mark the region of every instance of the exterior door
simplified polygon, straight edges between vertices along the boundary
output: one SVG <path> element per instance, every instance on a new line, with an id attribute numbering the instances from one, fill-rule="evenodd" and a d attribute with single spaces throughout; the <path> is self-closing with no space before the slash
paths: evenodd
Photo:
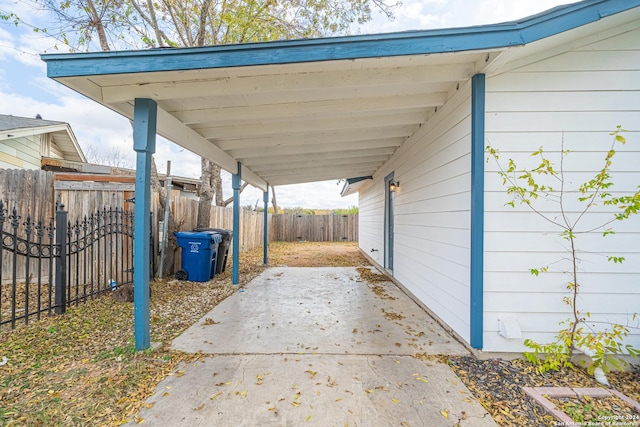
<path id="1" fill-rule="evenodd" d="M 390 190 L 390 182 L 393 181 L 394 174 L 392 173 L 385 177 L 384 183 L 385 205 L 384 238 L 384 249 L 385 254 L 384 259 L 384 266 L 389 272 L 393 273 L 394 223 L 394 199 L 395 193 Z"/>

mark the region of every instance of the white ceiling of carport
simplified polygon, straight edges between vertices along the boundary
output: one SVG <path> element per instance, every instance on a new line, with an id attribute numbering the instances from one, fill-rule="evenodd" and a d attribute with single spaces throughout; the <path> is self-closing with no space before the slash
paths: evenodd
<path id="1" fill-rule="evenodd" d="M 190 133 L 180 127 L 187 127 L 243 165 L 269 185 L 279 185 L 372 175 L 455 91 L 458 84 L 467 80 L 485 65 L 487 52 L 474 52 L 394 57 L 179 71 L 172 71 L 90 76 L 91 83 L 99 88 L 101 102 L 131 118 L 134 98 L 153 98 L 163 113 L 158 116 L 158 133 L 214 161 L 221 160 L 203 146 L 191 145 L 179 136 Z M 169 114 L 174 120 L 167 120 Z"/>

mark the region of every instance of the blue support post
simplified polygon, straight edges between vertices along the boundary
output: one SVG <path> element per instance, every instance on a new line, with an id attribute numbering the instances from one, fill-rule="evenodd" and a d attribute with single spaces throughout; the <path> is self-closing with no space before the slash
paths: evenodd
<path id="1" fill-rule="evenodd" d="M 134 150 L 137 152 L 135 190 L 134 237 L 134 327 L 135 349 L 139 351 L 150 347 L 150 322 L 149 299 L 150 255 L 149 239 L 150 231 L 150 218 L 151 166 L 152 156 L 155 152 L 156 138 L 157 106 L 156 102 L 150 99 L 142 98 L 136 98 L 134 108 L 133 134 L 134 142 Z"/>
<path id="2" fill-rule="evenodd" d="M 263 262 L 266 266 L 268 263 L 268 208 L 269 188 L 268 184 L 266 190 L 267 191 L 263 192 L 264 214 L 263 223 L 264 221 L 263 238 Z"/>
<path id="3" fill-rule="evenodd" d="M 484 170 L 485 130 L 485 74 L 477 74 L 472 77 L 471 148 L 471 221 L 470 225 L 471 231 L 470 252 L 470 344 L 474 349 L 483 349 L 483 320 L 484 310 L 483 306 L 484 240 Z"/>
<path id="4" fill-rule="evenodd" d="M 242 178 L 241 177 L 241 170 L 242 166 L 240 162 L 238 162 L 237 173 L 232 175 L 233 201 L 233 244 L 232 251 L 233 249 L 232 268 L 232 285 L 237 285 L 239 282 L 239 257 L 240 241 L 239 243 L 240 235 L 240 190 Z"/>

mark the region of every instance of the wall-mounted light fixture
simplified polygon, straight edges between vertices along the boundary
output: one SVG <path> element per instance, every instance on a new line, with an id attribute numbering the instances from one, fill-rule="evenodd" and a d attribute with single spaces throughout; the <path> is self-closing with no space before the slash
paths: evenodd
<path id="1" fill-rule="evenodd" d="M 400 187 L 399 181 L 391 180 L 389 182 L 389 191 L 391 192 L 395 192 L 398 187 L 399 189 L 399 185 Z"/>

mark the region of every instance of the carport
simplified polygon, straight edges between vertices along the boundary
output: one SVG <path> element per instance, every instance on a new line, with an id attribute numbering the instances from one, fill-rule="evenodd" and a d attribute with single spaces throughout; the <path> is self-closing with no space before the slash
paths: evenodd
<path id="1" fill-rule="evenodd" d="M 567 12 L 562 8 L 516 22 L 478 27 L 385 34 L 178 49 L 43 55 L 49 77 L 134 121 L 134 149 L 137 153 L 135 244 L 135 339 L 138 350 L 149 347 L 149 327 L 148 260 L 149 205 L 150 159 L 155 150 L 156 133 L 201 156 L 208 158 L 233 175 L 234 198 L 233 283 L 238 283 L 239 188 L 242 180 L 262 190 L 266 196 L 269 186 L 345 178 L 349 184 L 371 176 L 464 85 L 471 85 L 474 95 L 472 100 L 471 303 L 471 346 L 481 347 L 482 323 L 482 243 L 484 120 L 484 74 L 500 68 L 521 45 L 573 28 L 580 22 L 560 18 Z M 595 13 L 589 2 L 573 11 L 576 15 Z"/>

